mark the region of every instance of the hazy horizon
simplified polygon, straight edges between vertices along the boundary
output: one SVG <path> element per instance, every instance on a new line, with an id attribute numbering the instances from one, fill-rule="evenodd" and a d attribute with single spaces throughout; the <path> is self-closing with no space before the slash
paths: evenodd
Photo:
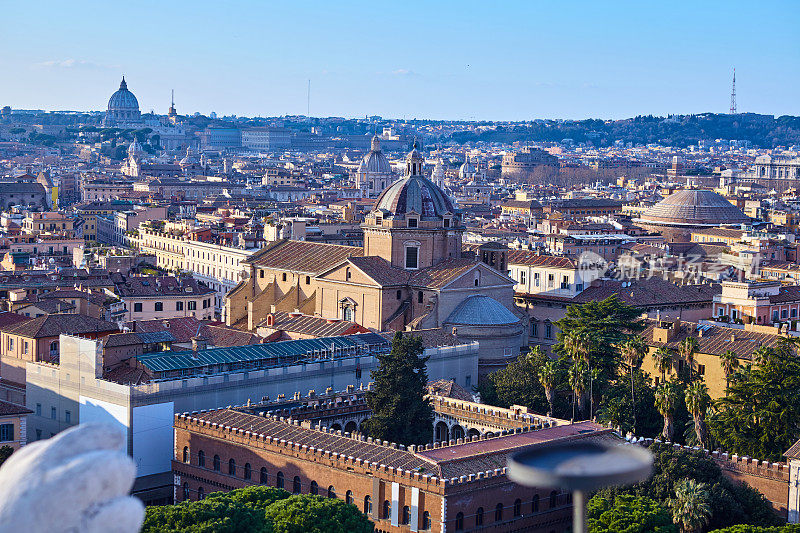
<path id="1" fill-rule="evenodd" d="M 794 21 L 800 19 L 800 3 L 783 0 L 761 3 L 730 1 L 664 7 L 628 2 L 605 5 L 583 1 L 565 5 L 534 2 L 481 3 L 457 2 L 382 4 L 355 2 L 336 4 L 309 2 L 301 6 L 240 1 L 223 5 L 207 2 L 161 4 L 145 0 L 132 9 L 129 5 L 87 1 L 81 8 L 60 2 L 16 3 L 5 6 L 0 70 L 8 82 L 0 86 L 0 106 L 55 111 L 102 111 L 124 75 L 143 112 L 166 113 L 173 88 L 178 112 L 246 116 L 306 115 L 308 79 L 311 83 L 310 116 L 357 118 L 374 115 L 395 119 L 525 121 L 540 119 L 622 119 L 642 115 L 726 113 L 729 105 L 732 73 L 736 67 L 738 112 L 800 116 L 798 97 L 800 53 Z M 760 22 L 766 15 L 771 23 L 766 38 Z"/>

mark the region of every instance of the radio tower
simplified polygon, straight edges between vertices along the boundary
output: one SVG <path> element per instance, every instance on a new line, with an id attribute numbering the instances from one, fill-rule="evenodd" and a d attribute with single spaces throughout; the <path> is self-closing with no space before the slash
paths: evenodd
<path id="1" fill-rule="evenodd" d="M 735 69 L 734 67 L 733 74 L 732 91 L 731 95 L 730 108 L 730 114 L 735 114 L 737 113 L 736 106 L 736 101 L 735 78 Z"/>

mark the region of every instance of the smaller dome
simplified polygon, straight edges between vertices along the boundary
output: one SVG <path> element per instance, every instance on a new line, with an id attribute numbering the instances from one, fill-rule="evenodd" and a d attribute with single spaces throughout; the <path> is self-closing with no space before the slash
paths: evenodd
<path id="1" fill-rule="evenodd" d="M 143 155 L 145 151 L 137 139 L 134 138 L 134 141 L 130 145 L 127 150 L 128 156 L 139 157 Z"/>
<path id="2" fill-rule="evenodd" d="M 461 302 L 444 322 L 447 324 L 458 325 L 491 326 L 511 325 L 520 323 L 520 319 L 516 316 L 508 309 L 496 300 L 490 297 L 483 295 L 473 295 Z"/>
<path id="3" fill-rule="evenodd" d="M 391 174 L 392 170 L 391 165 L 385 155 L 382 153 L 380 145 L 380 140 L 376 134 L 372 139 L 370 152 L 366 154 L 359 165 L 358 170 L 359 173 Z"/>

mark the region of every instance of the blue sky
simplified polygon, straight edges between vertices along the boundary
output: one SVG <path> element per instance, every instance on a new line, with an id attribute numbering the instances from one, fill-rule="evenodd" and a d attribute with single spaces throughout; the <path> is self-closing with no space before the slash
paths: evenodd
<path id="1" fill-rule="evenodd" d="M 355 117 L 369 115 L 403 118 L 524 120 L 536 118 L 621 118 L 642 114 L 728 112 L 732 68 L 736 67 L 738 111 L 800 115 L 800 0 L 666 2 L 540 1 L 317 2 L 297 0 L 277 3 L 250 1 L 39 1 L 5 0 L 2 5 L 0 36 L 0 104 L 20 108 L 102 110 L 124 74 L 143 111 L 166 112 L 173 87 L 178 111 L 259 116 L 305 113 L 307 81 L 311 80 L 311 115 Z"/>

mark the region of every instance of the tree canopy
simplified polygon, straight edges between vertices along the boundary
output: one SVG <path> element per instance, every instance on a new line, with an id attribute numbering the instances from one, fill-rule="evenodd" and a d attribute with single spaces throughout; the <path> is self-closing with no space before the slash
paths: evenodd
<path id="1" fill-rule="evenodd" d="M 374 438 L 406 445 L 428 443 L 432 438 L 433 409 L 427 399 L 427 373 L 425 364 L 428 358 L 422 356 L 423 346 L 421 338 L 397 332 L 393 339 L 391 352 L 378 355 L 378 368 L 370 373 L 374 386 L 365 396 L 373 415 L 364 423 L 366 433 Z"/>
<path id="2" fill-rule="evenodd" d="M 779 461 L 783 454 L 800 436 L 800 364 L 793 344 L 787 340 L 776 348 L 763 350 L 760 364 L 741 369 L 732 376 L 727 395 L 714 403 L 718 413 L 709 420 L 715 440 L 723 449 L 740 454 L 772 461 Z"/>
<path id="3" fill-rule="evenodd" d="M 216 492 L 199 501 L 188 501 L 173 505 L 147 507 L 141 533 L 301 533 L 371 533 L 375 527 L 359 509 L 338 499 L 307 495 L 291 495 L 285 490 L 260 486 L 253 486 L 228 492 Z"/>
<path id="4" fill-rule="evenodd" d="M 706 485 L 710 494 L 711 516 L 707 526 L 708 530 L 740 524 L 750 524 L 762 526 L 780 525 L 781 521 L 762 494 L 745 484 L 734 483 L 724 475 L 714 460 L 702 452 L 679 449 L 663 444 L 653 444 L 650 449 L 654 454 L 654 466 L 653 475 L 646 481 L 627 487 L 614 487 L 601 490 L 598 494 L 607 499 L 620 494 L 628 494 L 648 498 L 665 505 L 675 496 L 677 487 L 687 479 L 693 480 Z"/>
<path id="5" fill-rule="evenodd" d="M 622 494 L 617 496 L 603 497 L 598 495 L 593 497 L 587 504 L 587 525 L 589 533 L 677 533 L 677 528 L 673 524 L 669 510 L 663 505 L 649 498 Z"/>

